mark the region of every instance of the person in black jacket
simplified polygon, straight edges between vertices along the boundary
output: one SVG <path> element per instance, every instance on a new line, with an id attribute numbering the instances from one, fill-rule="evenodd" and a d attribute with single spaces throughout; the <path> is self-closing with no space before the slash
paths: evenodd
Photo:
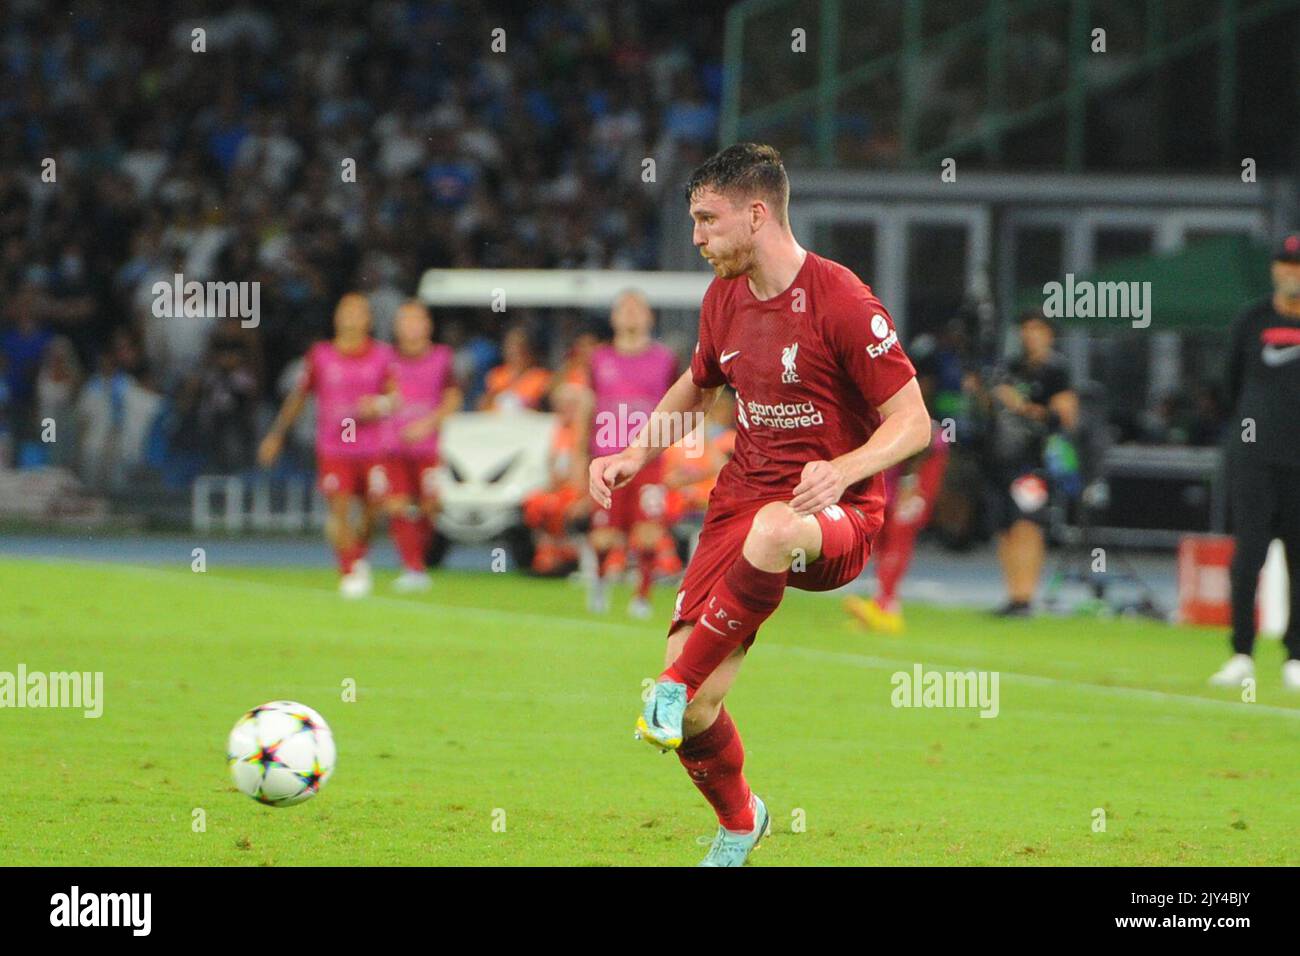
<path id="1" fill-rule="evenodd" d="M 1071 433 L 1077 424 L 1079 405 L 1064 359 L 1054 350 L 1055 328 L 1038 310 L 1020 315 L 1021 353 L 995 373 L 992 389 L 981 393 L 981 402 L 992 421 L 984 455 L 986 513 L 997 536 L 997 551 L 1007 590 L 1007 601 L 993 613 L 1005 617 L 1031 617 L 1032 601 L 1037 590 L 1045 558 L 1049 489 L 1044 457 L 1048 439 L 1055 433 Z"/>
<path id="2" fill-rule="evenodd" d="M 1232 635 L 1233 656 L 1209 681 L 1216 686 L 1237 686 L 1254 674 L 1255 604 L 1257 581 L 1272 539 L 1279 538 L 1285 543 L 1290 582 L 1290 618 L 1284 641 L 1288 657 L 1283 666 L 1283 686 L 1300 691 L 1300 235 L 1288 235 L 1277 249 L 1272 266 L 1274 295 L 1248 307 L 1237 319 L 1232 330 L 1226 383 L 1228 398 L 1235 410 L 1226 448 L 1230 503 L 1236 535 L 1236 547 L 1231 569 Z"/>

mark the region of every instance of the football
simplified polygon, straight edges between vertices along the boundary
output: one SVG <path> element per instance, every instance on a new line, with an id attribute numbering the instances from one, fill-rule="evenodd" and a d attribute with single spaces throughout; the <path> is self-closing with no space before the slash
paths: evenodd
<path id="1" fill-rule="evenodd" d="M 231 731 L 227 746 L 227 762 L 236 787 L 244 794 L 266 805 L 284 807 L 302 803 L 317 794 L 332 774 L 336 758 L 336 749 L 331 730 L 322 716 L 312 708 L 296 701 L 270 701 L 243 714 Z"/>

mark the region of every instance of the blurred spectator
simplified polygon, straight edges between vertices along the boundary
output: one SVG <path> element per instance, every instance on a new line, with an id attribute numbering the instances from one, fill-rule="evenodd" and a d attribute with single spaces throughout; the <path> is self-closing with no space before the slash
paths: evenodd
<path id="1" fill-rule="evenodd" d="M 1194 381 L 1164 396 L 1152 407 L 1146 410 L 1139 416 L 1140 441 L 1154 444 L 1172 444 L 1204 447 L 1217 445 L 1222 436 L 1227 417 L 1217 392 L 1204 383 Z"/>
<path id="2" fill-rule="evenodd" d="M 555 377 L 555 391 L 567 385 L 575 385 L 587 388 L 591 388 L 591 374 L 590 370 L 592 354 L 600 340 L 595 332 L 589 329 L 581 329 L 574 337 L 570 344 L 563 362 Z"/>
<path id="3" fill-rule="evenodd" d="M 236 473 L 252 466 L 256 447 L 256 408 L 258 382 L 247 342 L 237 321 L 230 320 L 214 331 L 203 362 L 185 383 L 177 402 L 180 421 L 179 435 L 188 437 L 191 450 L 205 452 L 209 469 L 220 474 Z"/>
<path id="4" fill-rule="evenodd" d="M 735 398 L 729 388 L 724 388 L 712 405 L 700 433 L 694 437 L 701 444 L 689 449 L 680 441 L 664 450 L 664 484 L 669 488 L 667 509 L 674 521 L 690 515 L 694 519 L 702 515 L 721 469 L 732 457 L 735 444 Z"/>
<path id="5" fill-rule="evenodd" d="M 393 304 L 414 292 L 422 270 L 431 267 L 647 267 L 657 264 L 659 186 L 641 181 L 639 161 L 661 140 L 682 155 L 714 147 L 721 40 L 713 13 L 659 0 L 609 8 L 579 0 L 544 0 L 503 13 L 465 4 L 389 0 L 371 5 L 316 5 L 305 19 L 299 6 L 246 5 L 202 18 L 208 49 L 197 57 L 191 47 L 200 9 L 188 0 L 159 10 L 82 0 L 59 7 L 33 0 L 10 0 L 0 14 L 0 304 L 32 283 L 38 327 L 8 341 L 7 384 L 28 407 L 42 337 L 66 334 L 91 377 L 96 442 L 135 389 L 160 389 L 164 401 L 184 401 L 202 362 L 230 360 L 231 353 L 208 348 L 214 317 L 158 318 L 152 312 L 156 281 L 260 282 L 261 321 L 246 348 L 250 368 L 215 368 L 203 388 L 214 404 L 186 406 L 206 423 L 230 421 L 211 409 L 233 399 L 244 419 L 246 372 L 254 372 L 261 404 L 307 340 L 325 334 L 336 298 L 348 287 L 367 290 L 383 337 Z M 473 317 L 460 329 L 447 328 L 471 402 L 480 397 L 488 370 L 499 363 L 498 324 Z M 535 408 L 542 370 L 527 370 L 508 392 Z M 485 57 L 475 53 L 496 26 L 507 30 L 510 55 Z M 119 329 L 140 334 L 132 369 L 121 367 Z M 46 157 L 57 160 L 57 179 L 41 181 Z"/>
<path id="6" fill-rule="evenodd" d="M 148 434 L 162 407 L 161 397 L 141 384 L 137 373 L 142 365 L 138 343 L 132 333 L 120 328 L 113 336 L 112 350 L 101 355 L 98 369 L 82 389 L 76 410 L 80 478 L 90 487 L 118 491 L 125 487 L 135 469 L 143 459 Z"/>
<path id="7" fill-rule="evenodd" d="M 592 501 L 587 493 L 587 458 L 585 453 L 588 422 L 592 413 L 592 393 L 582 385 L 566 384 L 555 391 L 555 409 L 558 419 L 548 456 L 550 482 L 547 488 L 532 493 L 523 501 L 523 516 L 526 525 L 533 530 L 536 545 L 532 565 L 533 572 L 540 575 L 555 575 L 571 571 L 578 563 L 579 547 L 573 535 L 573 523 L 590 515 Z"/>
<path id="8" fill-rule="evenodd" d="M 13 440 L 16 444 L 33 439 L 36 435 L 35 400 L 37 375 L 45 352 L 54 335 L 37 316 L 37 299 L 34 288 L 28 284 L 14 300 L 9 311 L 10 324 L 0 332 L 0 352 L 4 358 L 6 389 Z"/>
<path id="9" fill-rule="evenodd" d="M 0 352 L 0 469 L 6 469 L 12 465 L 12 449 L 13 445 L 12 426 L 10 415 L 9 400 L 5 356 Z"/>
<path id="10" fill-rule="evenodd" d="M 479 403 L 480 410 L 505 411 L 520 409 L 540 410 L 552 378 L 551 372 L 538 364 L 537 351 L 527 327 L 515 324 L 507 330 L 503 342 L 503 363 L 489 372 L 486 381 L 486 389 Z"/>
<path id="11" fill-rule="evenodd" d="M 52 339 L 46 350 L 36 381 L 36 415 L 44 441 L 44 423 L 48 421 L 54 424 L 54 440 L 45 445 L 48 464 L 72 468 L 76 462 L 76 451 L 78 443 L 76 405 L 83 373 L 76 351 L 70 340 L 61 335 Z"/>
<path id="12" fill-rule="evenodd" d="M 1078 399 L 1070 384 L 1068 370 L 1062 357 L 1054 350 L 1055 329 L 1039 312 L 1028 312 L 1020 317 L 1021 352 L 996 371 L 992 390 L 981 390 L 978 399 L 991 419 L 991 433 L 986 453 L 986 497 L 991 523 L 998 536 L 998 553 L 1008 593 L 1007 601 L 997 612 L 1000 616 L 1025 617 L 1032 614 L 1031 602 L 1036 592 L 1045 557 L 1045 531 L 1050 493 L 1045 455 L 1050 437 L 1074 430 L 1078 414 Z"/>

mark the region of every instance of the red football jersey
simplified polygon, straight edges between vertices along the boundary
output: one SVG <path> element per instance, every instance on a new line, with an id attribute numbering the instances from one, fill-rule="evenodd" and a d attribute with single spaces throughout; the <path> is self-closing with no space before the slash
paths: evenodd
<path id="1" fill-rule="evenodd" d="M 807 462 L 832 459 L 863 445 L 882 421 L 877 409 L 916 375 L 900 344 L 890 315 L 866 284 L 842 265 L 809 252 L 790 288 L 766 302 L 755 298 L 745 277 L 712 280 L 702 303 L 699 338 L 692 361 L 692 379 L 701 389 L 730 384 L 737 394 L 735 455 L 723 468 L 710 498 L 710 508 L 724 509 L 741 502 L 790 499 Z M 870 514 L 884 511 L 883 475 L 878 474 L 848 487 L 840 500 Z"/>

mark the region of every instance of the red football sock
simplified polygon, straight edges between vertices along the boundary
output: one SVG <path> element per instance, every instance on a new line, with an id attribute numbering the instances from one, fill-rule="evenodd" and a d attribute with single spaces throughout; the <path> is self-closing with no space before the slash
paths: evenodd
<path id="1" fill-rule="evenodd" d="M 655 567 L 655 563 L 657 555 L 655 550 L 638 550 L 638 557 L 639 581 L 637 596 L 641 598 L 649 598 Z"/>
<path id="2" fill-rule="evenodd" d="M 359 545 L 354 544 L 347 546 L 336 547 L 336 556 L 341 574 L 347 575 L 352 571 L 354 563 L 364 554 L 364 549 Z"/>
<path id="3" fill-rule="evenodd" d="M 420 572 L 425 570 L 423 545 L 424 535 L 420 519 L 414 519 L 408 516 L 399 514 L 392 517 L 390 521 L 390 533 L 404 568 L 410 571 Z"/>
<path id="4" fill-rule="evenodd" d="M 680 761 L 697 787 L 714 809 L 722 826 L 733 831 L 752 831 L 755 823 L 750 789 L 743 775 L 744 751 L 742 741 L 728 712 L 722 708 L 713 724 L 703 732 L 684 741 L 677 752 Z"/>
<path id="5" fill-rule="evenodd" d="M 688 701 L 712 672 L 776 610 L 784 592 L 788 571 L 772 572 L 757 569 L 741 554 L 715 586 L 678 657 L 660 677 L 686 684 Z"/>
<path id="6" fill-rule="evenodd" d="M 883 606 L 893 602 L 898 584 L 905 569 L 906 563 L 898 547 L 900 536 L 890 521 L 879 532 L 872 556 L 876 563 L 876 574 L 878 586 L 877 602 Z"/>

